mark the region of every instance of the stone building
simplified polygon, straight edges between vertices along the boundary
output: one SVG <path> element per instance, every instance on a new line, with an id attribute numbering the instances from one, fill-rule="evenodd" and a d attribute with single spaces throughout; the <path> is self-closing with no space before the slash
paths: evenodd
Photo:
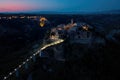
<path id="1" fill-rule="evenodd" d="M 70 41 L 73 42 L 80 43 L 87 44 L 91 42 L 92 37 L 93 33 L 92 35 L 93 32 L 92 31 L 93 27 L 85 23 L 76 23 L 76 26 L 75 26 L 71 28 L 67 31 L 69 35 Z"/>

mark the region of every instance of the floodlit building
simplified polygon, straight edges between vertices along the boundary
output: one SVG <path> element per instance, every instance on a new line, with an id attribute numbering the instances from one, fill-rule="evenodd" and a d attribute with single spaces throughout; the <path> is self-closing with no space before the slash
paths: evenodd
<path id="1" fill-rule="evenodd" d="M 50 39 L 53 40 L 58 40 L 59 38 L 58 30 L 55 28 L 53 28 L 50 33 Z"/>
<path id="2" fill-rule="evenodd" d="M 71 21 L 72 22 L 66 25 L 63 24 L 59 25 L 55 28 L 51 29 L 51 32 L 50 39 L 55 40 L 57 40 L 59 38 L 64 39 L 65 38 L 69 38 L 70 42 L 77 43 L 86 44 L 91 43 L 93 36 L 93 30 L 92 32 L 93 28 L 93 27 L 87 24 L 82 22 L 78 23 L 74 23 L 72 19 Z"/>
<path id="3" fill-rule="evenodd" d="M 40 17 L 40 26 L 43 27 L 44 27 L 45 23 L 47 20 L 45 17 Z"/>
<path id="4" fill-rule="evenodd" d="M 76 24 L 76 23 L 73 22 L 73 19 L 71 19 L 71 23 L 69 23 L 66 25 L 64 27 L 65 30 L 68 30 L 77 25 Z"/>
<path id="5" fill-rule="evenodd" d="M 76 23 L 76 26 L 75 26 L 71 28 L 67 31 L 69 35 L 69 37 L 72 43 L 73 42 L 74 42 L 86 44 L 90 42 L 92 38 L 92 31 L 90 31 L 94 28 L 93 27 L 85 23 Z"/>

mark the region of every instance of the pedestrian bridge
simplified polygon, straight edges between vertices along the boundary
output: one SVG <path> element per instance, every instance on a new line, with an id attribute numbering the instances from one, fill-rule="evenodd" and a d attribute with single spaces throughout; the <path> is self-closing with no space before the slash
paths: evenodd
<path id="1" fill-rule="evenodd" d="M 14 75 L 15 77 L 19 77 L 19 72 L 21 68 L 26 68 L 23 70 L 28 69 L 28 64 L 31 60 L 35 61 L 35 57 L 39 54 L 41 55 L 41 51 L 46 49 L 47 48 L 61 43 L 65 41 L 63 39 L 59 39 L 51 43 L 47 44 L 42 47 L 36 52 L 24 61 L 23 62 L 22 64 L 18 65 L 18 67 L 13 70 L 14 71 L 9 72 L 9 74 L 3 77 L 3 80 L 13 80 L 9 78 Z M 18 78 L 17 80 L 19 80 Z"/>

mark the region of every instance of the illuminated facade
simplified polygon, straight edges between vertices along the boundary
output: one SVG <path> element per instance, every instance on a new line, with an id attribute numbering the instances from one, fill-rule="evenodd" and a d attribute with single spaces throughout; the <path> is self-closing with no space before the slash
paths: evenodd
<path id="1" fill-rule="evenodd" d="M 70 39 L 72 43 L 73 42 L 81 43 L 85 44 L 90 43 L 90 42 L 92 38 L 92 31 L 90 31 L 94 28 L 92 26 L 88 25 L 85 23 L 76 23 L 76 26 L 75 26 L 71 28 L 67 31 Z"/>
<path id="2" fill-rule="evenodd" d="M 50 33 L 50 40 L 58 40 L 59 38 L 58 30 L 55 28 L 53 28 Z"/>
<path id="3" fill-rule="evenodd" d="M 41 17 L 40 20 L 40 26 L 43 27 L 44 27 L 45 23 L 47 20 L 45 17 Z"/>

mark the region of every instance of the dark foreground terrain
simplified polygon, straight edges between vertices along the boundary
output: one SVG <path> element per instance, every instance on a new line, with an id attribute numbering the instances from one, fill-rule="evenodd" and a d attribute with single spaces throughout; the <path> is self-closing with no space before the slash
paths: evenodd
<path id="1" fill-rule="evenodd" d="M 105 43 L 101 45 L 98 39 L 98 44 L 96 40 L 95 42 L 92 46 L 88 47 L 84 46 L 82 46 L 79 44 L 70 44 L 66 39 L 66 42 L 62 43 L 64 46 L 64 56 L 66 60 L 65 62 L 58 61 L 53 59 L 46 59 L 38 58 L 30 72 L 33 76 L 33 80 L 118 80 L 119 74 L 119 68 L 120 56 L 119 58 L 120 50 L 120 21 L 120 15 L 118 14 L 112 15 L 108 14 L 101 14 L 97 15 L 42 15 L 44 16 L 48 19 L 50 23 L 45 25 L 42 29 L 39 25 L 39 22 L 31 20 L 25 19 L 17 19 L 9 20 L 1 19 L 0 22 L 0 77 L 2 77 L 7 74 L 11 71 L 29 56 L 31 55 L 33 50 L 41 45 L 46 32 L 51 28 L 56 26 L 60 24 L 66 24 L 70 22 L 70 19 L 74 19 L 75 22 L 85 22 L 93 26 L 97 27 L 99 33 L 95 35 L 98 36 L 102 37 L 105 41 Z M 47 63 L 48 67 L 47 69 L 43 69 L 43 67 L 44 63 L 46 65 Z M 47 70 L 50 68 L 52 71 Z M 25 75 L 22 76 L 25 77 Z"/>

